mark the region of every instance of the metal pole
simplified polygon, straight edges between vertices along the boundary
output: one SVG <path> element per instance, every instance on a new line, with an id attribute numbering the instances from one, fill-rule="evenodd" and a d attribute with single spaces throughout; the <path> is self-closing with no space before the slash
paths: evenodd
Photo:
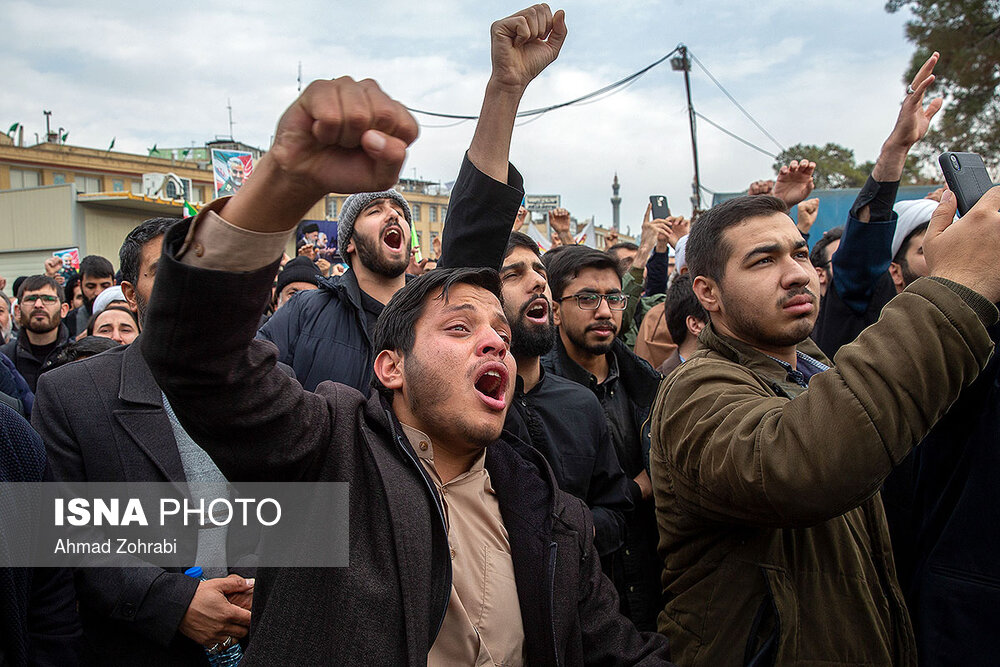
<path id="1" fill-rule="evenodd" d="M 694 167 L 694 207 L 696 212 L 701 210 L 701 189 L 696 136 L 695 113 L 692 102 L 689 77 L 690 63 L 686 46 L 681 46 L 680 50 L 684 65 L 683 69 L 687 100 Z"/>

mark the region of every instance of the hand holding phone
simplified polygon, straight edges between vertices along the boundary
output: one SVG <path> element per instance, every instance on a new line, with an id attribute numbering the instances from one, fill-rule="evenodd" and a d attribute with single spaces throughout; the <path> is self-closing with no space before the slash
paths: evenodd
<path id="1" fill-rule="evenodd" d="M 662 195 L 651 195 L 649 199 L 652 206 L 652 213 L 653 219 L 667 219 L 670 215 L 670 211 L 666 196 Z"/>

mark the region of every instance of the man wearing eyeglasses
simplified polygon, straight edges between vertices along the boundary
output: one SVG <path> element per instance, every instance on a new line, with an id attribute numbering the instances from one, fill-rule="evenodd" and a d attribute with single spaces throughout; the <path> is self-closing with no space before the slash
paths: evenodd
<path id="1" fill-rule="evenodd" d="M 622 293 L 620 267 L 612 256 L 584 246 L 572 246 L 553 254 L 547 263 L 549 283 L 553 298 L 553 320 L 560 330 L 555 349 L 542 359 L 545 370 L 576 382 L 590 389 L 600 401 L 620 465 L 631 482 L 630 488 L 635 509 L 626 516 L 626 540 L 615 568 L 615 583 L 622 595 L 622 609 L 641 630 L 656 629 L 656 615 L 661 607 L 660 563 L 656 555 L 657 533 L 650 478 L 648 474 L 649 432 L 645 424 L 662 376 L 617 338 L 628 297 Z"/>
<path id="2" fill-rule="evenodd" d="M 12 360 L 32 391 L 35 392 L 38 375 L 48 362 L 69 340 L 69 330 L 62 321 L 69 310 L 69 304 L 65 302 L 63 289 L 54 279 L 44 275 L 36 275 L 23 280 L 18 293 L 18 303 L 15 307 L 15 315 L 23 331 L 17 340 L 6 344 L 0 350 Z"/>

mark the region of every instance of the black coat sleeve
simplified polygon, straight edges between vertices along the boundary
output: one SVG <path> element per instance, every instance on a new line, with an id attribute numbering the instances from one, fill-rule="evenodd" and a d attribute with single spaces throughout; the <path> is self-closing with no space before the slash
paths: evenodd
<path id="1" fill-rule="evenodd" d="M 485 267 L 499 270 L 510 233 L 524 194 L 522 177 L 513 166 L 509 166 L 507 183 L 501 183 L 484 174 L 475 167 L 466 155 L 463 160 L 459 175 L 452 190 L 447 217 L 442 236 L 442 256 L 438 266 L 445 268 L 470 267 Z"/>
<path id="2" fill-rule="evenodd" d="M 595 545 L 599 554 L 605 556 L 615 551 L 622 546 L 625 536 L 625 521 L 623 513 L 632 510 L 634 506 L 630 498 L 629 480 L 621 469 L 611 439 L 606 422 L 602 417 L 594 467 L 586 501 L 592 512 L 595 529 Z"/>

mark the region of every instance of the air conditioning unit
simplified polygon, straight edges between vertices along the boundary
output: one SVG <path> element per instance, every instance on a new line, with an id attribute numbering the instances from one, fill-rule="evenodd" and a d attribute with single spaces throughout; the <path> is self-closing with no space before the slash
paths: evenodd
<path id="1" fill-rule="evenodd" d="M 175 173 L 148 173 L 143 175 L 143 192 L 146 196 L 169 200 L 180 200 L 189 199 L 192 186 L 191 179 L 178 177 Z"/>

